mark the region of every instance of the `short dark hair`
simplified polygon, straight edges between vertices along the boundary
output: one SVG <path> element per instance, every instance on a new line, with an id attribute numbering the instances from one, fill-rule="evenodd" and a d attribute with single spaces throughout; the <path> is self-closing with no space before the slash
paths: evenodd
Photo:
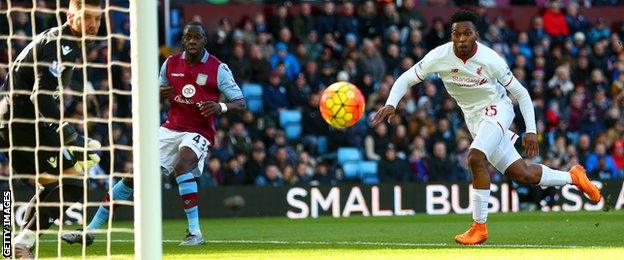
<path id="1" fill-rule="evenodd" d="M 70 3 L 70 5 L 75 5 L 78 11 L 79 10 L 80 10 L 84 4 L 88 5 L 101 6 L 101 0 L 71 0 Z"/>
<path id="2" fill-rule="evenodd" d="M 472 22 L 476 27 L 477 23 L 477 15 L 473 12 L 469 10 L 460 10 L 453 14 L 450 21 L 451 25 L 455 23 L 462 22 Z"/>
<path id="3" fill-rule="evenodd" d="M 197 26 L 201 28 L 204 36 L 207 36 L 207 31 L 203 23 L 196 21 L 191 21 L 186 24 L 183 29 L 183 34 L 187 27 L 192 26 Z"/>

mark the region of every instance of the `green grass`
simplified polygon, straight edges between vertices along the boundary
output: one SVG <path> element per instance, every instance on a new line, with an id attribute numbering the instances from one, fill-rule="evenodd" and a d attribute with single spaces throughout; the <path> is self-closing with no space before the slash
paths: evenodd
<path id="1" fill-rule="evenodd" d="M 163 237 L 164 241 L 163 253 L 165 259 L 244 258 L 380 258 L 411 258 L 415 255 L 426 257 L 447 258 L 487 256 L 491 257 L 546 258 L 563 256 L 583 258 L 611 258 L 624 256 L 624 211 L 600 212 L 490 214 L 488 221 L 490 230 L 489 239 L 484 246 L 464 247 L 456 245 L 452 239 L 455 234 L 463 232 L 470 225 L 470 215 L 455 215 L 437 216 L 421 215 L 401 217 L 361 217 L 339 218 L 322 217 L 317 219 L 291 220 L 284 217 L 262 218 L 202 219 L 201 224 L 207 244 L 199 247 L 181 247 L 177 245 L 184 235 L 186 221 L 164 221 Z M 113 259 L 131 258 L 133 254 L 132 234 L 113 234 L 111 248 Z M 57 257 L 56 236 L 44 234 L 39 251 L 40 257 Z M 96 242 L 86 250 L 87 257 L 106 256 L 105 235 L 98 235 Z M 81 247 L 77 245 L 70 246 L 62 244 L 62 253 L 64 260 L 68 256 L 81 257 Z M 117 222 L 114 227 L 132 227 L 130 222 Z"/>

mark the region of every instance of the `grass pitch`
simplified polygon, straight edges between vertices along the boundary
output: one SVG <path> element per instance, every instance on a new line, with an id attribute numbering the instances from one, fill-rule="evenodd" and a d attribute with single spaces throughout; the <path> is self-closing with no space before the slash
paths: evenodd
<path id="1" fill-rule="evenodd" d="M 584 259 L 620 259 L 624 254 L 624 210 L 605 212 L 589 212 L 511 213 L 490 214 L 488 220 L 489 238 L 485 245 L 468 247 L 456 245 L 453 236 L 466 230 L 471 222 L 471 215 L 454 215 L 436 216 L 422 215 L 399 217 L 361 217 L 339 218 L 323 217 L 316 219 L 290 220 L 284 217 L 256 218 L 201 219 L 202 228 L 207 244 L 197 247 L 179 247 L 178 243 L 184 236 L 186 221 L 167 221 L 163 223 L 163 259 L 254 258 L 342 258 L 365 258 L 369 259 L 388 258 L 454 258 L 524 258 L 550 259 L 557 257 Z M 132 234 L 113 234 L 111 246 L 112 259 L 125 259 L 133 257 Z M 39 250 L 39 256 L 45 258 L 58 256 L 56 237 L 52 235 L 43 235 Z M 86 250 L 86 258 L 107 258 L 106 235 L 98 235 L 95 243 Z M 63 259 L 83 257 L 80 245 L 67 245 L 63 242 L 61 254 Z M 131 222 L 116 222 L 114 227 L 131 227 Z"/>

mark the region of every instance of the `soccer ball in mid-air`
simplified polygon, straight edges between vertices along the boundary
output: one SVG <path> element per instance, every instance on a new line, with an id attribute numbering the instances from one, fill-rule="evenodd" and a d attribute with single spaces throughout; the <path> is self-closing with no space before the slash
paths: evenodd
<path id="1" fill-rule="evenodd" d="M 365 100 L 364 97 L 358 88 L 353 84 L 346 82 L 336 82 L 327 87 L 322 94 L 319 106 L 322 116 L 327 123 L 334 127 L 343 128 L 354 125 L 361 117 L 364 113 Z"/>

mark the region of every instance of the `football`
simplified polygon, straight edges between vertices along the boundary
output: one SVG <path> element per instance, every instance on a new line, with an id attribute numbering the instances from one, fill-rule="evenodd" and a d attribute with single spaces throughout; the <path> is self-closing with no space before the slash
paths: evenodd
<path id="1" fill-rule="evenodd" d="M 353 84 L 346 82 L 336 82 L 327 87 L 322 94 L 319 106 L 322 116 L 327 123 L 336 128 L 345 128 L 353 125 L 361 118 L 364 113 L 365 101 L 364 97 L 358 88 Z"/>

